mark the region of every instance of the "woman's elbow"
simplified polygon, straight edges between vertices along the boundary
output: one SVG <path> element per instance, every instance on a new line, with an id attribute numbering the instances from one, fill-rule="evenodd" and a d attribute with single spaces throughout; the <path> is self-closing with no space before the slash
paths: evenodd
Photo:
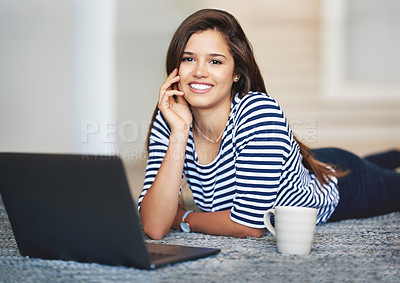
<path id="1" fill-rule="evenodd" d="M 263 233 L 263 229 L 254 229 L 254 230 L 251 234 L 250 236 L 249 234 L 250 237 L 259 238 L 261 237 Z"/>
<path id="2" fill-rule="evenodd" d="M 261 237 L 263 233 L 263 229 L 253 228 L 247 228 L 246 230 L 242 232 L 241 238 L 248 237 L 259 238 Z"/>
<path id="3" fill-rule="evenodd" d="M 154 240 L 160 240 L 164 238 L 168 233 L 170 231 L 165 231 L 161 229 L 152 227 L 148 227 L 144 225 L 143 224 L 143 229 L 145 234 L 150 238 Z"/>
<path id="4" fill-rule="evenodd" d="M 140 213 L 141 221 L 144 233 L 150 238 L 154 240 L 160 240 L 164 238 L 168 233 L 170 229 L 171 228 L 165 225 L 165 221 L 158 219 L 153 216 L 148 214 L 144 214 L 143 210 L 142 209 Z"/>

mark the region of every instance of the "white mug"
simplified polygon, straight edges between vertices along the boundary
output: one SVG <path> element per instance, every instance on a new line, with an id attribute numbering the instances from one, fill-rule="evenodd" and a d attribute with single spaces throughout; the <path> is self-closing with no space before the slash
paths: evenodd
<path id="1" fill-rule="evenodd" d="M 276 237 L 277 249 L 279 253 L 305 255 L 310 253 L 312 246 L 316 227 L 317 209 L 313 208 L 303 207 L 278 206 L 273 209 L 269 209 L 264 215 L 264 222 L 267 229 Z M 271 225 L 270 218 L 274 213 L 275 217 L 275 228 Z"/>

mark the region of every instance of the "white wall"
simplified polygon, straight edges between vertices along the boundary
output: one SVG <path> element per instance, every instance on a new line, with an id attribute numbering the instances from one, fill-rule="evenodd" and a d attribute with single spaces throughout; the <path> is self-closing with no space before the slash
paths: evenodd
<path id="1" fill-rule="evenodd" d="M 115 15 L 115 4 L 113 0 L 73 0 L 72 19 L 72 89 L 72 95 L 74 102 L 73 136 L 74 151 L 85 153 L 108 155 L 116 153 L 117 145 L 117 125 L 116 121 L 117 103 L 115 78 L 116 66 L 116 49 L 115 38 L 116 34 Z"/>
<path id="2" fill-rule="evenodd" d="M 71 1 L 26 1 L 0 0 L 0 132 L 0 151 L 58 151 L 65 152 L 73 150 L 73 142 L 71 138 L 73 131 L 71 121 L 73 117 L 73 99 L 71 95 L 71 18 Z"/>
<path id="3" fill-rule="evenodd" d="M 92 125 L 91 132 L 105 121 L 116 121 L 115 67 L 114 12 L 112 0 L 92 0 L 78 1 L 64 0 L 60 1 L 44 0 L 24 1 L 0 0 L 0 128 L 1 132 L 0 151 L 49 152 L 77 152 L 102 153 L 115 147 L 116 143 L 109 142 L 101 135 L 86 135 L 86 125 Z"/>
<path id="4" fill-rule="evenodd" d="M 322 92 L 325 97 L 332 100 L 355 100 L 362 101 L 366 99 L 373 101 L 400 101 L 400 55 L 398 51 L 400 47 L 400 35 L 398 31 L 400 26 L 400 21 L 398 16 L 400 12 L 400 3 L 396 0 L 322 0 L 322 28 L 321 32 L 322 42 Z"/>
<path id="5" fill-rule="evenodd" d="M 346 25 L 347 29 L 346 34 L 346 68 L 347 78 L 352 81 L 394 84 L 400 85 L 400 35 L 399 31 L 400 23 L 400 2 L 397 0 L 352 0 L 348 2 Z"/>

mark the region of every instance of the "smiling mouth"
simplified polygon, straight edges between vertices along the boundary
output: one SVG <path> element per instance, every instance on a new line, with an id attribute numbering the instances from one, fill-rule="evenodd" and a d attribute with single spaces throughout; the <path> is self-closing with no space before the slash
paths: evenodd
<path id="1" fill-rule="evenodd" d="M 204 84 L 199 84 L 193 83 L 188 85 L 190 86 L 190 87 L 195 90 L 203 91 L 211 89 L 213 86 L 214 85 Z"/>

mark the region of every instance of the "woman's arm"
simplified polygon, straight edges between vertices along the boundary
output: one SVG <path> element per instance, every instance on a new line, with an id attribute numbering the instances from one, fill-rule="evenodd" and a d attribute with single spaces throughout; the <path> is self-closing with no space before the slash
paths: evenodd
<path id="1" fill-rule="evenodd" d="M 174 70 L 168 77 L 166 81 L 160 88 L 159 102 L 158 107 L 165 118 L 171 130 L 169 137 L 168 147 L 162 162 L 153 183 L 146 193 L 142 200 L 140 208 L 140 213 L 144 231 L 148 236 L 154 239 L 161 239 L 167 234 L 175 218 L 178 205 L 179 193 L 185 156 L 186 146 L 189 134 L 190 125 L 192 121 L 192 115 L 187 103 L 183 97 L 183 93 L 172 88 L 173 84 L 179 81 L 179 76 L 177 76 L 177 70 Z"/>
<path id="2" fill-rule="evenodd" d="M 225 211 L 209 212 L 195 212 L 191 213 L 187 216 L 185 220 L 190 226 L 192 232 L 197 232 L 214 235 L 229 236 L 242 238 L 245 237 L 253 237 L 257 238 L 261 237 L 264 229 L 258 228 L 253 228 L 242 225 L 235 222 L 230 219 L 230 210 Z M 174 229 L 180 229 L 179 225 L 185 212 L 185 210 L 181 207 L 179 207 L 176 216 L 175 220 L 172 227 Z"/>
<path id="3" fill-rule="evenodd" d="M 182 142 L 170 142 L 167 152 L 155 179 L 152 185 L 143 199 L 141 205 L 140 213 L 144 231 L 151 239 L 161 239 L 167 234 L 175 218 L 178 205 L 180 185 L 183 168 L 184 158 L 186 143 Z"/>

